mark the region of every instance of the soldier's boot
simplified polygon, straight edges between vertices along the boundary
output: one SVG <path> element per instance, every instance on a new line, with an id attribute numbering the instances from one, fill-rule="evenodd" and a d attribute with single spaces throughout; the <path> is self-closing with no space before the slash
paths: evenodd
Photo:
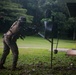
<path id="1" fill-rule="evenodd" d="M 0 60 L 0 69 L 6 69 L 6 66 L 5 68 L 1 62 Z"/>
<path id="2" fill-rule="evenodd" d="M 12 71 L 16 70 L 17 68 L 16 67 L 12 67 Z"/>
<path id="3" fill-rule="evenodd" d="M 18 56 L 17 54 L 15 57 L 14 55 L 13 61 L 12 70 L 17 70 L 17 66 L 16 68 L 17 64 Z"/>
<path id="4" fill-rule="evenodd" d="M 6 69 L 6 67 L 4 67 L 4 65 L 6 58 L 6 53 L 5 55 L 3 54 L 1 59 L 0 62 L 0 69 Z"/>
<path id="5" fill-rule="evenodd" d="M 0 69 L 8 69 L 2 65 L 0 65 Z"/>
<path id="6" fill-rule="evenodd" d="M 16 70 L 20 70 L 16 67 L 16 64 L 13 64 L 12 69 L 12 71 Z"/>

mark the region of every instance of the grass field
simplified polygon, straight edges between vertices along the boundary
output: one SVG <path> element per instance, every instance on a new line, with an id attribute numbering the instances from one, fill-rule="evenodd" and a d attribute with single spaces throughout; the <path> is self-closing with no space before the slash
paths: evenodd
<path id="1" fill-rule="evenodd" d="M 29 36 L 27 37 L 23 40 L 19 39 L 17 42 L 18 46 L 22 48 L 22 47 L 25 48 L 25 47 L 28 48 L 38 48 L 42 49 L 40 48 L 45 49 L 50 49 L 51 45 L 50 42 L 41 37 L 36 37 L 32 36 L 32 37 Z M 70 40 L 62 40 L 60 39 L 58 44 L 58 48 L 69 48 L 67 49 L 72 48 L 76 48 L 76 41 Z M 2 36 L 0 36 L 0 40 L 1 44 L 0 42 L 0 47 L 4 46 L 3 45 L 2 40 Z M 54 49 L 56 47 L 57 39 L 54 39 Z"/>
<path id="2" fill-rule="evenodd" d="M 37 48 L 35 47 L 40 48 L 49 49 L 51 45 L 50 42 L 41 37 L 26 37 L 24 41 L 22 40 L 18 40 L 18 45 L 22 47 L 34 47 Z M 60 39 L 59 41 L 58 48 L 76 48 L 76 41 L 70 40 L 62 40 Z M 56 47 L 57 39 L 54 39 L 54 49 Z"/>
<path id="3" fill-rule="evenodd" d="M 5 65 L 8 68 L 5 70 L 0 70 L 0 75 L 76 75 L 76 71 L 74 70 L 76 70 L 75 66 L 76 66 L 75 62 L 76 64 L 76 59 L 75 59 L 76 57 L 68 57 L 66 54 L 66 52 L 58 52 L 58 54 L 54 54 L 53 59 L 53 67 L 51 70 L 51 63 L 50 65 L 51 57 L 51 53 L 49 49 L 50 49 L 50 43 L 46 40 L 40 37 L 36 37 L 32 36 L 34 37 L 26 37 L 24 41 L 20 39 L 17 42 L 19 49 L 19 58 L 17 66 L 19 69 L 20 70 L 12 71 L 11 72 L 12 59 L 12 55 L 11 51 L 7 58 Z M 69 40 L 60 40 L 59 42 L 59 46 L 57 47 L 62 48 L 75 48 L 75 41 Z M 2 43 L 2 39 L 0 35 L 0 42 L 1 40 L 0 47 L 0 59 L 3 51 L 2 50 L 3 45 Z M 54 42 L 55 43 L 56 43 L 56 38 Z M 54 45 L 55 48 L 55 44 Z"/>
<path id="4" fill-rule="evenodd" d="M 75 69 L 76 71 L 76 66 L 75 62 L 76 64 L 76 59 L 75 59 L 76 57 L 70 57 L 66 56 L 66 52 L 60 52 L 57 54 L 55 55 L 54 53 L 53 60 L 52 70 L 51 67 L 51 62 L 50 62 L 51 60 L 50 55 L 51 57 L 50 51 L 49 51 L 46 49 L 36 49 L 30 48 L 26 49 L 20 48 L 19 52 L 20 54 L 19 53 L 19 58 L 17 66 L 19 69 L 20 70 L 12 71 L 11 72 L 12 58 L 12 53 L 9 54 L 6 61 L 5 66 L 8 68 L 4 70 L 0 70 L 0 75 L 75 75 L 76 73 Z M 0 47 L 0 58 L 2 54 L 2 49 Z"/>

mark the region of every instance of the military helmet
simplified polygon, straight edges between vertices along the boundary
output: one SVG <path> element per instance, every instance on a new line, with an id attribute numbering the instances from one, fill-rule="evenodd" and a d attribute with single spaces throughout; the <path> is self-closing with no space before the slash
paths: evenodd
<path id="1" fill-rule="evenodd" d="M 22 21 L 26 21 L 26 18 L 23 16 L 22 16 L 17 20 Z"/>

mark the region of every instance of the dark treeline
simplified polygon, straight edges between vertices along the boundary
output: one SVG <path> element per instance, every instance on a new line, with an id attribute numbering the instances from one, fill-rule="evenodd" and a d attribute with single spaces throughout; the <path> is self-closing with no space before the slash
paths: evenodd
<path id="1" fill-rule="evenodd" d="M 42 23 L 46 20 L 52 21 L 51 20 L 51 15 L 55 16 L 54 17 L 54 19 L 58 26 L 58 28 L 60 31 L 60 36 L 64 38 L 69 38 L 74 40 L 75 38 L 76 40 L 76 29 L 75 31 L 76 27 L 76 18 L 74 17 L 69 16 L 69 14 L 66 4 L 69 0 L 67 0 L 65 2 L 65 0 L 61 2 L 61 0 L 0 0 L 0 32 L 6 32 L 13 22 L 20 16 L 26 16 L 27 20 L 27 22 L 28 24 L 26 25 L 32 25 L 30 26 L 37 25 L 35 26 L 39 27 L 44 24 Z M 46 17 L 47 13 L 49 17 L 46 18 Z M 70 0 L 70 3 L 71 2 L 75 0 Z M 46 13 L 46 12 L 48 9 L 49 11 Z M 51 11 L 51 13 L 48 12 Z"/>

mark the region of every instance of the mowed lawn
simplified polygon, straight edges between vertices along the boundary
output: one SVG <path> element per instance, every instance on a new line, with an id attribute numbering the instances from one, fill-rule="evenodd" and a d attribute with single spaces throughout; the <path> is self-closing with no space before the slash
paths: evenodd
<path id="1" fill-rule="evenodd" d="M 17 42 L 19 48 L 35 48 L 46 49 L 50 49 L 51 45 L 51 43 L 43 38 L 42 37 L 32 36 L 26 36 L 26 38 L 24 40 L 18 39 Z M 68 49 L 72 48 L 76 48 L 76 41 L 70 40 L 64 40 L 60 39 L 58 44 L 58 48 L 68 48 Z M 0 36 L 0 47 L 3 47 L 2 38 L 2 36 Z M 54 48 L 56 48 L 57 39 L 54 39 Z"/>
<path id="2" fill-rule="evenodd" d="M 58 54 L 54 54 L 53 59 L 53 67 L 51 70 L 51 54 L 50 50 L 49 50 L 51 46 L 50 42 L 49 42 L 41 37 L 40 37 L 28 36 L 30 37 L 26 37 L 24 40 L 18 39 L 17 43 L 19 48 L 19 58 L 17 66 L 19 69 L 20 70 L 12 71 L 11 72 L 12 58 L 13 60 L 12 55 L 11 51 L 7 58 L 5 65 L 8 68 L 5 70 L 0 70 L 0 75 L 75 75 L 76 73 L 74 70 L 76 68 L 73 68 L 73 66 L 70 65 L 71 63 L 74 64 L 74 67 L 76 66 L 76 64 L 75 66 L 76 60 L 74 56 L 73 58 L 71 57 L 66 56 L 66 52 L 58 52 Z M 58 48 L 66 48 L 70 49 L 71 48 L 75 48 L 75 41 L 69 40 L 60 40 L 59 43 Z M 0 47 L 0 59 L 3 51 L 2 36 L 0 36 L 0 42 L 1 40 Z M 55 38 L 54 43 L 54 49 L 56 45 L 57 44 L 55 44 L 57 40 Z"/>
<path id="3" fill-rule="evenodd" d="M 19 47 L 24 47 L 29 48 L 27 47 L 32 48 L 30 47 L 34 48 L 38 48 L 49 49 L 51 47 L 51 43 L 45 39 L 41 37 L 37 37 L 31 36 L 32 37 L 27 37 L 23 40 L 19 39 L 17 42 Z M 58 44 L 58 48 L 69 48 L 67 49 L 72 48 L 76 48 L 76 41 L 70 40 L 64 40 L 60 39 Z M 56 48 L 57 39 L 54 39 L 54 48 Z"/>

